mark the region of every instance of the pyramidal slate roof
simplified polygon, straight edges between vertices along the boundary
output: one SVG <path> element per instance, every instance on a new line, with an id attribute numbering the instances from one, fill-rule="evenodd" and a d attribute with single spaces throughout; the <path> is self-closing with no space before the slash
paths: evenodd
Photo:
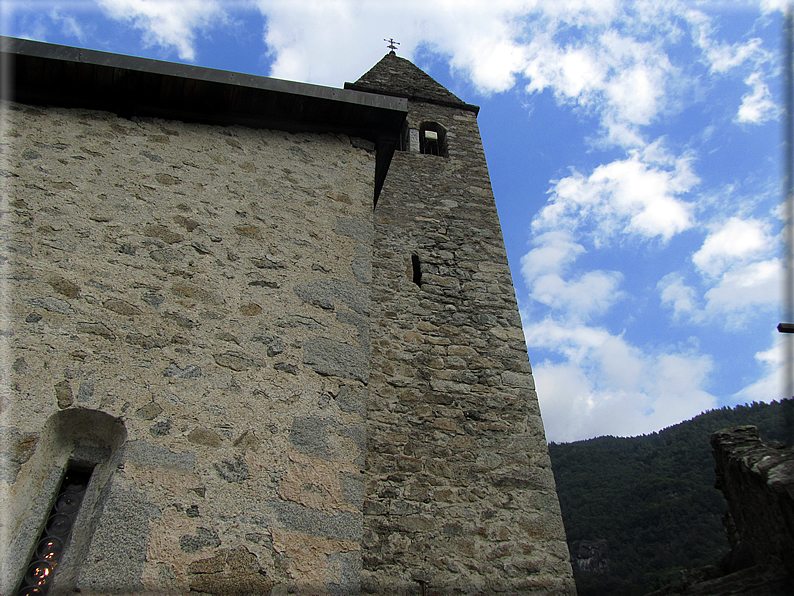
<path id="1" fill-rule="evenodd" d="M 406 98 L 410 100 L 422 101 L 471 110 L 477 112 L 479 108 L 466 103 L 408 60 L 397 56 L 394 51 L 390 51 L 373 67 L 354 83 L 345 83 L 344 88 L 352 90 L 369 92 Z"/>

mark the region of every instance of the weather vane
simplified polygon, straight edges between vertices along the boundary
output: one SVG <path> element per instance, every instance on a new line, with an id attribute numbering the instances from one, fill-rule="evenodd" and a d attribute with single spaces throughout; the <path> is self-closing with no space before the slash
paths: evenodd
<path id="1" fill-rule="evenodd" d="M 390 50 L 394 51 L 398 48 L 396 46 L 400 45 L 400 43 L 395 41 L 391 38 L 387 39 L 383 38 L 385 39 L 382 41 L 388 42 L 387 46 Z"/>

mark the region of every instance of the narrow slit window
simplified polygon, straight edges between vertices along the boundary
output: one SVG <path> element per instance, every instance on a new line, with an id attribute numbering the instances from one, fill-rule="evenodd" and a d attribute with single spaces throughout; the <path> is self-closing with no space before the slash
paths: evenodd
<path id="1" fill-rule="evenodd" d="M 48 593 L 52 585 L 54 575 L 70 541 L 71 535 L 84 498 L 93 469 L 75 466 L 70 463 L 67 469 L 44 528 L 41 533 L 16 596 L 29 596 Z"/>
<path id="2" fill-rule="evenodd" d="M 412 280 L 417 286 L 421 287 L 422 281 L 422 277 L 421 264 L 418 256 L 413 254 L 411 258 L 412 262 Z"/>

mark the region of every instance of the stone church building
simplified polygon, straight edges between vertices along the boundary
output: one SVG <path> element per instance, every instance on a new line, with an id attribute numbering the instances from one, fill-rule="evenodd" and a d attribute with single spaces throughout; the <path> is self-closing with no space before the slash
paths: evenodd
<path id="1" fill-rule="evenodd" d="M 575 594 L 567 548 L 536 394 L 477 122 L 477 107 L 465 103 L 415 66 L 391 52 L 356 82 L 336 89 L 3 37 L 2 172 L 2 386 L 0 481 L 3 504 L 0 544 L 1 594 L 305 594 L 330 595 Z"/>

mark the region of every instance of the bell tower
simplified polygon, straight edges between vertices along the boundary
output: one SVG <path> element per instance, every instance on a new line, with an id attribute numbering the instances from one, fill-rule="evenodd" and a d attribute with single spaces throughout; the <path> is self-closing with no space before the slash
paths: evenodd
<path id="1" fill-rule="evenodd" d="M 392 51 L 355 83 L 345 85 L 349 89 L 407 98 L 408 116 L 374 212 L 370 381 L 367 420 L 366 490 L 364 516 L 362 593 L 384 594 L 575 593 L 557 494 L 513 286 L 477 122 L 478 107 L 465 103 L 421 70 Z"/>

